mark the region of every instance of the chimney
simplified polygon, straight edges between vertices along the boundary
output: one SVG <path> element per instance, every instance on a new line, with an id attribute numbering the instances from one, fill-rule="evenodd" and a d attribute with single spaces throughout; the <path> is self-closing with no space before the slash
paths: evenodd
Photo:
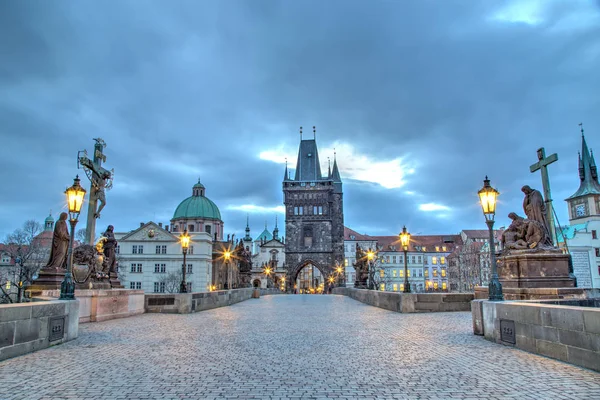
<path id="1" fill-rule="evenodd" d="M 140 222 L 140 227 L 143 227 L 144 226 L 144 222 Z"/>
<path id="2" fill-rule="evenodd" d="M 165 225 L 165 230 L 169 232 L 170 232 L 169 227 L 169 225 Z"/>
<path id="3" fill-rule="evenodd" d="M 161 229 L 163 226 L 162 222 L 159 222 L 158 225 Z"/>

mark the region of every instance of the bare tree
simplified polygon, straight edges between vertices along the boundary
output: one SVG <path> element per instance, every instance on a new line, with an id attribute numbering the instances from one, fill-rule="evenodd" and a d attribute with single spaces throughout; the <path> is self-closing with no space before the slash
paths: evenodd
<path id="1" fill-rule="evenodd" d="M 23 224 L 23 228 L 16 230 L 6 237 L 3 251 L 10 256 L 12 265 L 0 271 L 0 283 L 2 283 L 0 301 L 4 303 L 22 302 L 25 287 L 31 283 L 41 267 L 47 263 L 50 249 L 50 246 L 45 246 L 37 237 L 42 230 L 42 225 L 34 220 L 28 220 Z M 10 282 L 11 289 L 7 289 L 6 282 Z"/>
<path id="2" fill-rule="evenodd" d="M 160 277 L 158 280 L 159 283 L 165 283 L 165 292 L 170 293 L 179 293 L 180 287 L 182 280 L 182 274 L 181 270 L 177 271 L 174 271 Z"/>

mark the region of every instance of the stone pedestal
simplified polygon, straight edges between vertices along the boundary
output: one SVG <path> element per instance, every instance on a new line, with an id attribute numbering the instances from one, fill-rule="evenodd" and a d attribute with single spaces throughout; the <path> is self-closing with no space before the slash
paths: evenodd
<path id="1" fill-rule="evenodd" d="M 38 293 L 44 290 L 60 290 L 61 284 L 65 276 L 66 270 L 62 269 L 41 269 L 38 274 L 38 277 L 28 289 L 34 292 Z"/>
<path id="2" fill-rule="evenodd" d="M 503 287 L 504 300 L 539 300 L 562 299 L 583 299 L 588 298 L 591 289 L 576 288 L 572 287 L 558 288 L 529 288 Z M 489 296 L 489 290 L 487 286 L 476 286 L 474 291 L 475 299 L 487 300 Z"/>
<path id="3" fill-rule="evenodd" d="M 514 251 L 512 254 L 504 256 L 498 258 L 498 273 L 500 281 L 504 288 L 573 288 L 575 284 L 574 280 L 569 277 L 569 268 L 568 264 L 569 256 L 559 251 L 547 252 L 540 252 Z"/>

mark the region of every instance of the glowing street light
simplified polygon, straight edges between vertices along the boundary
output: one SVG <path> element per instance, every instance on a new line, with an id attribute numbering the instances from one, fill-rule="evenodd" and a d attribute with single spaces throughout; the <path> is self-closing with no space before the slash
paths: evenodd
<path id="1" fill-rule="evenodd" d="M 402 232 L 399 234 L 402 247 L 403 247 L 404 257 L 404 282 L 403 293 L 411 293 L 410 284 L 408 280 L 407 260 L 407 256 L 410 240 L 410 233 L 407 231 L 406 226 L 403 226 Z"/>
<path id="2" fill-rule="evenodd" d="M 227 282 L 226 287 L 227 289 L 231 289 L 232 275 L 232 271 L 230 267 L 230 260 L 232 255 L 230 251 L 226 250 L 223 254 L 223 257 L 225 261 L 227 274 Z"/>
<path id="3" fill-rule="evenodd" d="M 186 272 L 186 258 L 189 246 L 190 241 L 190 237 L 188 233 L 186 228 L 180 237 L 180 242 L 182 249 L 183 254 L 182 275 L 182 281 L 180 285 L 180 293 L 187 293 Z"/>
<path id="4" fill-rule="evenodd" d="M 478 194 L 483 212 L 489 232 L 489 243 L 491 267 L 491 278 L 489 284 L 489 300 L 494 301 L 500 301 L 504 300 L 501 284 L 498 277 L 495 253 L 495 247 L 493 229 L 496 208 L 497 200 L 499 193 L 495 188 L 491 187 L 489 178 L 486 176 L 484 180 L 484 187 L 478 191 Z"/>
<path id="5" fill-rule="evenodd" d="M 67 203 L 69 214 L 71 231 L 69 241 L 67 268 L 64 279 L 61 285 L 60 300 L 74 300 L 75 283 L 73 280 L 72 270 L 73 262 L 73 245 L 75 232 L 75 228 L 83 203 L 86 191 L 80 185 L 80 180 L 77 175 L 72 186 L 66 189 L 65 193 L 67 197 Z"/>

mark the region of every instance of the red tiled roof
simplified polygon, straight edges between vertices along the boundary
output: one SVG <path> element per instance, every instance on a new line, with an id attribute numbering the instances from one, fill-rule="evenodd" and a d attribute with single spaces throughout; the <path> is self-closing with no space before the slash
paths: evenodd
<path id="1" fill-rule="evenodd" d="M 373 236 L 366 235 L 360 234 L 357 232 L 347 227 L 344 227 L 344 240 L 371 240 L 375 240 Z M 354 236 L 354 239 L 349 238 L 351 235 Z"/>
<path id="2" fill-rule="evenodd" d="M 461 231 L 465 233 L 466 237 L 471 239 L 480 238 L 487 239 L 489 236 L 489 231 L 487 230 L 463 230 Z"/>
<path id="3" fill-rule="evenodd" d="M 454 247 L 463 243 L 459 235 L 411 235 L 409 247 L 408 251 L 421 251 L 416 248 L 426 247 L 428 252 L 434 251 L 436 246 L 440 247 L 445 246 L 449 252 L 453 251 Z M 399 236 L 373 236 L 372 238 L 377 241 L 377 245 L 382 247 L 382 251 L 393 251 L 391 246 L 395 246 L 396 251 L 401 251 L 402 249 Z"/>

